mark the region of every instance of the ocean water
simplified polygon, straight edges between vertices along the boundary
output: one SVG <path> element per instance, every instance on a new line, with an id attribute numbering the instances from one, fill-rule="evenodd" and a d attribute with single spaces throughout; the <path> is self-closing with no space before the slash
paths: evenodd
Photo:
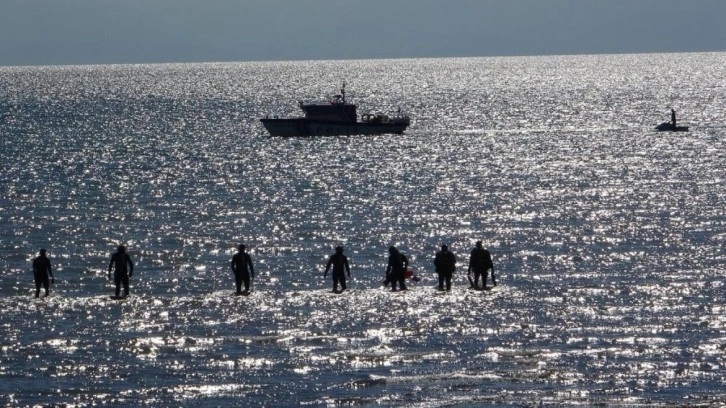
<path id="1" fill-rule="evenodd" d="M 7 406 L 412 406 L 717 406 L 726 400 L 726 152 L 726 53 L 198 64 L 16 67 L 0 67 L 0 404 Z M 324 101 L 344 82 L 360 112 L 392 112 L 401 107 L 414 121 L 403 136 L 291 138 L 269 138 L 257 118 L 298 115 L 297 100 Z M 494 291 L 469 291 L 465 275 L 469 252 L 477 239 L 492 252 L 499 285 Z M 111 252 L 123 242 L 136 263 L 129 300 L 110 301 L 113 288 L 105 273 Z M 398 245 L 422 280 L 395 294 L 381 287 L 389 245 Z M 229 263 L 238 242 L 247 244 L 257 271 L 251 296 L 235 298 Z M 327 257 L 342 243 L 353 267 L 348 292 L 331 294 L 332 281 L 322 276 Z M 30 263 L 40 247 L 48 248 L 56 279 L 50 298 L 35 300 Z M 433 256 L 441 243 L 447 243 L 459 259 L 452 292 L 434 291 Z M 669 119 L 672 106 L 689 133 L 656 133 L 652 127 Z"/>

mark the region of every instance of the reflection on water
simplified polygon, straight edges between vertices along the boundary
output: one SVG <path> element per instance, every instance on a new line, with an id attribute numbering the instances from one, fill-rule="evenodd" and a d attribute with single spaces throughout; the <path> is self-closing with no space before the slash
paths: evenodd
<path id="1" fill-rule="evenodd" d="M 1 325 L 0 401 L 12 407 L 57 403 L 70 406 L 382 405 L 437 406 L 491 404 L 502 405 L 709 405 L 723 399 L 724 335 L 724 129 L 723 76 L 724 54 L 628 56 L 22 68 L 0 68 L 2 191 L 0 210 Z M 416 121 L 403 136 L 285 139 L 267 138 L 255 117 L 295 114 L 297 99 L 320 100 L 321 89 L 334 91 L 344 76 L 354 100 L 367 109 L 393 111 L 400 103 Z M 464 274 L 469 249 L 480 238 L 492 252 L 501 285 L 492 291 L 470 291 Z M 109 254 L 123 241 L 137 264 L 129 300 L 111 302 L 112 285 L 105 276 Z M 402 294 L 380 288 L 390 244 L 401 248 L 422 280 Z M 229 262 L 238 242 L 248 243 L 257 274 L 250 297 L 234 297 Z M 337 244 L 344 244 L 354 270 L 349 292 L 335 296 L 322 276 L 325 261 Z M 57 280 L 51 298 L 34 301 L 29 262 L 40 246 L 48 247 Z M 447 242 L 460 260 L 451 294 L 434 291 L 433 256 L 440 243 Z M 663 121 L 673 103 L 694 131 L 684 134 L 657 134 L 649 126 Z"/>
<path id="2" fill-rule="evenodd" d="M 643 286 L 627 290 L 611 285 L 600 287 L 553 288 L 542 298 L 536 285 L 509 285 L 485 292 L 467 290 L 463 284 L 446 294 L 432 290 L 433 278 L 407 292 L 393 294 L 381 288 L 357 288 L 339 296 L 322 289 L 294 291 L 258 290 L 248 297 L 233 297 L 228 290 L 197 296 L 139 295 L 118 303 L 102 297 L 65 297 L 58 294 L 43 302 L 17 298 L 12 299 L 23 307 L 6 307 L 26 319 L 13 326 L 5 324 L 3 376 L 30 390 L 39 380 L 73 384 L 82 381 L 91 384 L 89 400 L 136 404 L 144 400 L 170 404 L 181 402 L 232 404 L 236 397 L 261 404 L 293 391 L 299 403 L 443 403 L 450 398 L 464 402 L 581 401 L 647 402 L 641 395 L 660 389 L 698 389 L 704 384 L 718 384 L 721 380 L 723 310 L 707 301 L 673 296 L 668 292 L 682 292 L 680 287 Z M 68 401 L 81 390 L 62 389 L 57 397 Z M 720 297 L 713 289 L 700 289 L 702 299 Z M 49 395 L 40 389 L 37 397 Z"/>

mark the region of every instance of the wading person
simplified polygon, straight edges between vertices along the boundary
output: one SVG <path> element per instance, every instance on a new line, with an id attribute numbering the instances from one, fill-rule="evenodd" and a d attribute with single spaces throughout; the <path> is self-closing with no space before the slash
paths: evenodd
<path id="1" fill-rule="evenodd" d="M 485 290 L 487 287 L 487 278 L 488 272 L 490 269 L 493 283 L 493 287 L 497 285 L 494 273 L 492 260 L 489 251 L 482 247 L 482 241 L 477 241 L 474 248 L 471 252 L 468 269 L 467 273 L 471 283 L 471 278 L 470 278 L 472 271 L 474 274 L 474 280 L 472 284 L 472 288 L 479 289 L 479 278 L 482 277 L 482 285 Z"/>
<path id="2" fill-rule="evenodd" d="M 349 263 L 347 257 L 343 254 L 344 248 L 338 245 L 335 249 L 335 253 L 330 256 L 326 265 L 324 276 L 325 279 L 332 265 L 333 291 L 338 293 L 338 285 L 340 284 L 341 288 L 340 292 L 341 292 L 347 289 L 345 272 L 347 271 L 348 278 L 351 276 Z"/>
<path id="3" fill-rule="evenodd" d="M 386 280 L 383 282 L 385 287 L 390 282 L 392 286 L 392 291 L 396 291 L 396 283 L 398 283 L 400 290 L 407 290 L 405 283 L 405 272 L 408 266 L 408 258 L 400 252 L 394 245 L 389 248 L 389 254 L 386 272 Z"/>
<path id="4" fill-rule="evenodd" d="M 129 294 L 129 278 L 133 275 L 134 265 L 130 257 L 126 252 L 125 246 L 121 245 L 117 247 L 117 252 L 112 255 L 108 268 L 108 279 L 111 280 L 113 270 L 113 278 L 115 285 L 115 297 L 120 297 L 120 289 L 123 284 L 124 292 L 123 297 L 127 297 Z"/>
<path id="5" fill-rule="evenodd" d="M 231 266 L 235 279 L 236 290 L 235 294 L 238 295 L 249 293 L 251 279 L 254 279 L 254 270 L 250 255 L 245 252 L 246 247 L 243 243 L 238 246 L 238 252 L 233 257 L 231 261 Z M 241 290 L 243 284 L 245 289 L 243 293 Z"/>
<path id="6" fill-rule="evenodd" d="M 447 245 L 443 244 L 439 252 L 436 253 L 434 263 L 435 269 L 438 275 L 439 282 L 438 287 L 439 290 L 444 290 L 444 284 L 447 291 L 451 290 L 451 282 L 453 274 L 455 270 L 456 259 L 453 253 L 449 251 Z"/>
<path id="7" fill-rule="evenodd" d="M 40 294 L 40 289 L 42 285 L 45 292 L 44 297 L 49 296 L 49 291 L 50 283 L 54 283 L 54 278 L 52 272 L 51 263 L 49 259 L 46 255 L 46 249 L 40 249 L 38 257 L 34 258 L 32 262 L 33 272 L 36 290 L 35 293 L 35 297 L 38 298 Z"/>

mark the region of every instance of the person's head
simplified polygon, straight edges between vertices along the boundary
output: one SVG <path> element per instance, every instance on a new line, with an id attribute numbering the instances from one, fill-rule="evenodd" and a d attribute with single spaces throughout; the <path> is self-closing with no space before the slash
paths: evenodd
<path id="1" fill-rule="evenodd" d="M 394 254 L 398 252 L 395 246 L 390 246 L 389 248 L 389 252 L 390 254 Z"/>
<path id="2" fill-rule="evenodd" d="M 477 241 L 475 244 L 477 248 L 482 248 L 482 241 Z"/>
<path id="3" fill-rule="evenodd" d="M 442 244 L 441 247 L 441 251 L 445 252 L 448 251 L 448 246 L 446 244 Z"/>
<path id="4" fill-rule="evenodd" d="M 117 249 L 118 252 L 121 253 L 125 253 L 126 249 L 127 248 L 123 245 L 119 245 Z"/>
<path id="5" fill-rule="evenodd" d="M 246 248 L 247 247 L 243 244 L 240 244 L 238 247 L 238 251 L 240 252 L 244 252 Z"/>
<path id="6" fill-rule="evenodd" d="M 41 256 L 45 256 L 47 251 L 45 250 L 47 249 L 41 248 L 39 252 Z"/>
<path id="7" fill-rule="evenodd" d="M 338 254 L 342 254 L 344 249 L 343 246 L 338 246 L 335 248 L 335 252 Z"/>

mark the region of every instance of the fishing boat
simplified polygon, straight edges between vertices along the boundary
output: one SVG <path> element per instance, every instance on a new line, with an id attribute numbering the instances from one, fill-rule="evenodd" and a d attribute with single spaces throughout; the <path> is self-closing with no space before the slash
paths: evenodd
<path id="1" fill-rule="evenodd" d="M 400 108 L 395 116 L 390 116 L 383 114 L 363 114 L 358 117 L 356 105 L 345 101 L 345 83 L 339 92 L 328 103 L 318 104 L 305 104 L 299 101 L 299 105 L 305 117 L 283 118 L 273 118 L 267 117 L 260 119 L 262 124 L 271 136 L 294 137 L 326 136 L 362 135 L 402 134 L 410 123 L 410 118 L 402 114 Z"/>

